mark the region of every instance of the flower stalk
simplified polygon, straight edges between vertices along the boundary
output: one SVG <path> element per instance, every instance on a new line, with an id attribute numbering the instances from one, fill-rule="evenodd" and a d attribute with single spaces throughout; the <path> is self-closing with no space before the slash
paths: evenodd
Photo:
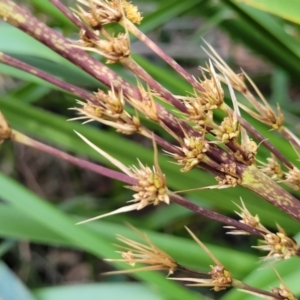
<path id="1" fill-rule="evenodd" d="M 211 272 L 205 273 L 189 269 L 180 264 L 164 251 L 154 245 L 147 236 L 132 226 L 129 227 L 135 232 L 142 242 L 138 242 L 120 235 L 117 235 L 117 240 L 122 243 L 115 246 L 121 251 L 117 251 L 123 258 L 106 259 L 106 261 L 113 262 L 123 262 L 135 268 L 124 270 L 107 272 L 103 275 L 128 274 L 137 272 L 153 270 L 160 271 L 168 271 L 167 279 L 189 282 L 185 285 L 190 286 L 211 287 L 216 292 L 232 287 L 236 288 L 243 292 L 254 294 L 260 297 L 273 300 L 277 299 L 284 300 L 292 300 L 296 299 L 284 284 L 281 284 L 281 287 L 272 289 L 272 292 L 267 291 L 251 286 L 232 277 L 232 275 L 210 251 L 196 236 L 190 229 L 186 228 L 189 233 L 196 242 L 214 262 Z M 183 271 L 193 277 L 175 277 L 178 270 Z M 135 267 L 137 263 L 139 266 Z M 140 266 L 141 264 L 145 266 Z"/>
<path id="2" fill-rule="evenodd" d="M 14 67 L 27 73 L 31 74 L 52 84 L 62 89 L 63 90 L 83 99 L 85 99 L 92 102 L 94 101 L 94 96 L 90 93 L 78 87 L 63 81 L 39 69 L 29 65 L 23 62 L 4 53 L 0 52 L 0 62 L 9 66 Z"/>

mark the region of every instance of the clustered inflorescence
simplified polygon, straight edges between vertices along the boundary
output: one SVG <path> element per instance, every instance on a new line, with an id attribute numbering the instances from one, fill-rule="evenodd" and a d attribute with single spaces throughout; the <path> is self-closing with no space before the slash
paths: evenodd
<path id="1" fill-rule="evenodd" d="M 235 74 L 209 44 L 205 50 L 211 59 L 205 68 L 201 68 L 202 78 L 198 80 L 189 74 L 136 27 L 143 19 L 136 6 L 124 0 L 78 0 L 78 6 L 71 12 L 58 1 L 52 1 L 78 28 L 79 41 L 74 42 L 66 39 L 37 20 L 27 12 L 9 0 L 3 0 L 0 9 L 0 15 L 4 20 L 25 31 L 74 63 L 103 83 L 108 89 L 90 93 L 65 83 L 14 59 L 4 54 L 0 54 L 0 62 L 23 69 L 49 81 L 81 98 L 77 102 L 78 106 L 72 109 L 79 115 L 71 120 L 81 120 L 85 123 L 96 121 L 112 127 L 122 134 L 139 134 L 153 141 L 154 153 L 154 166 L 151 168 L 138 161 L 138 166 L 127 167 L 78 133 L 80 137 L 94 149 L 119 168 L 121 172 L 109 173 L 108 169 L 97 169 L 94 165 L 81 163 L 84 166 L 126 183 L 126 187 L 134 191 L 133 198 L 128 205 L 108 213 L 79 223 L 83 223 L 114 214 L 144 209 L 145 206 L 176 203 L 212 219 L 225 223 L 231 234 L 253 234 L 262 238 L 262 245 L 254 247 L 268 252 L 264 260 L 284 260 L 294 256 L 300 256 L 300 246 L 277 224 L 278 232 L 272 232 L 261 224 L 258 216 L 250 213 L 243 202 L 238 207 L 241 211 L 236 214 L 242 219 L 238 221 L 195 205 L 168 189 L 167 179 L 159 165 L 157 156 L 157 145 L 181 167 L 181 172 L 187 172 L 195 168 L 202 168 L 215 176 L 216 184 L 205 188 L 226 188 L 242 186 L 251 190 L 298 221 L 300 221 L 300 201 L 277 183 L 283 183 L 296 190 L 300 189 L 300 170 L 284 157 L 278 150 L 242 117 L 240 109 L 283 135 L 293 146 L 297 152 L 300 148 L 300 142 L 284 125 L 284 118 L 279 106 L 275 112 L 246 73 Z M 134 229 L 144 243 L 137 242 L 119 235 L 121 258 L 113 261 L 122 261 L 132 266 L 142 264 L 147 266 L 125 271 L 110 272 L 118 273 L 148 270 L 166 270 L 169 279 L 185 281 L 190 285 L 211 287 L 215 292 L 232 287 L 269 299 L 296 299 L 281 279 L 281 285 L 270 292 L 257 289 L 235 279 L 232 275 L 191 231 L 187 228 L 188 232 L 214 262 L 210 272 L 204 274 L 184 267 L 163 251 L 155 246 L 146 235 Z M 131 56 L 129 33 L 142 41 L 167 63 L 193 87 L 193 92 L 187 95 L 174 95 L 148 74 Z M 11 129 L 1 114 L 0 117 L 0 142 L 11 139 L 59 156 L 58 152 L 26 138 L 20 133 Z M 137 86 L 131 85 L 104 65 L 90 57 L 87 52 L 96 52 L 105 58 L 107 64 L 120 63 L 137 77 Z M 166 140 L 157 135 L 142 124 L 139 114 L 158 124 L 170 135 L 171 139 Z M 256 156 L 259 147 L 265 147 L 271 155 L 266 162 L 257 161 Z M 105 26 L 112 23 L 119 23 L 120 33 L 112 34 Z M 235 93 L 239 93 L 248 101 L 248 105 L 237 101 Z M 224 101 L 225 93 L 228 89 L 232 103 L 232 107 Z M 177 269 L 191 275 L 187 277 L 175 277 Z M 80 160 L 68 156 L 69 161 L 80 165 Z M 173 109 L 167 110 L 161 103 L 166 102 Z M 216 116 L 216 112 L 223 116 L 221 122 Z M 129 113 L 128 104 L 133 108 L 134 113 Z M 36 34 L 35 28 L 39 28 L 40 34 Z M 59 37 L 61 44 L 55 43 Z"/>

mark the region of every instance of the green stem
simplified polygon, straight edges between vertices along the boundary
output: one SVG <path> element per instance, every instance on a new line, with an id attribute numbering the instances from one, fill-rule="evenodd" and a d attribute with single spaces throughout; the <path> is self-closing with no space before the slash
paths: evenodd
<path id="1" fill-rule="evenodd" d="M 282 210 L 295 219 L 300 222 L 300 201 L 280 186 L 255 166 L 251 165 L 239 171 L 242 178 L 242 183 L 241 185 L 251 190 L 260 196 L 264 199 Z"/>

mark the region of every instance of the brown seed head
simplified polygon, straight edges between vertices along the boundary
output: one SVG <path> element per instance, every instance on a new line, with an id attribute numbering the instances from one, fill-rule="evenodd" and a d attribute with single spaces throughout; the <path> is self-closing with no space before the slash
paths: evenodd
<path id="1" fill-rule="evenodd" d="M 134 203 L 129 205 L 119 208 L 111 212 L 85 220 L 76 224 L 82 224 L 116 214 L 137 210 L 139 210 L 149 205 L 157 205 L 163 202 L 167 204 L 170 204 L 170 199 L 165 176 L 162 172 L 158 164 L 156 144 L 153 139 L 154 149 L 154 166 L 152 171 L 148 166 L 144 166 L 139 160 L 139 168 L 134 166 L 130 168 L 127 167 L 119 161 L 103 150 L 92 143 L 79 133 L 75 131 L 77 135 L 81 137 L 86 143 L 116 166 L 132 179 L 135 184 L 126 187 L 136 192 L 133 196 L 133 200 L 127 201 Z"/>
<path id="2" fill-rule="evenodd" d="M 116 120 L 122 117 L 124 110 L 125 101 L 122 93 L 117 93 L 113 88 L 107 92 L 100 90 L 95 94 L 95 102 L 88 101 L 85 103 L 81 101 L 77 101 L 78 105 L 79 104 L 83 106 L 80 108 L 75 108 L 72 110 L 77 110 L 80 114 L 85 115 L 92 119 L 93 116 L 97 118 L 102 118 L 108 120 Z"/>
<path id="3" fill-rule="evenodd" d="M 218 139 L 219 140 L 224 143 L 226 143 L 233 140 L 236 140 L 239 135 L 240 131 L 239 124 L 236 120 L 236 119 L 230 116 L 225 118 L 224 119 L 218 129 L 216 129 L 212 130 L 212 131 Z"/>
<path id="4" fill-rule="evenodd" d="M 245 143 L 241 144 L 241 148 L 245 153 L 246 154 L 247 162 L 249 162 L 249 164 L 252 164 L 255 160 L 255 159 L 257 152 L 258 147 L 256 143 L 252 140 L 248 140 L 250 141 L 244 142 Z M 243 160 L 244 159 L 240 160 L 243 161 Z"/>
<path id="5" fill-rule="evenodd" d="M 117 23 L 121 20 L 123 16 L 120 4 L 120 2 L 116 0 L 112 1 L 94 0 L 76 0 L 80 3 L 87 7 L 89 11 L 85 11 L 81 6 L 76 12 L 82 19 L 85 22 L 94 29 L 100 29 L 104 25 L 112 23 Z"/>
<path id="6" fill-rule="evenodd" d="M 117 129 L 117 132 L 124 134 L 131 134 L 139 131 L 140 127 L 140 119 L 136 116 L 130 116 L 124 109 L 125 101 L 122 92 L 116 93 L 113 88 L 106 93 L 100 90 L 95 94 L 95 101 L 93 102 L 88 101 L 85 103 L 81 101 L 77 101 L 77 103 L 83 106 L 80 108 L 72 108 L 72 110 L 78 111 L 80 116 L 70 120 L 86 120 L 85 122 L 97 121 Z M 99 103 L 97 106 L 97 102 Z"/>
<path id="7" fill-rule="evenodd" d="M 243 201 L 241 199 L 241 206 L 235 203 L 235 204 L 240 210 L 240 212 L 235 211 L 236 214 L 241 218 L 240 222 L 259 230 L 267 233 L 269 232 L 260 222 L 259 216 L 257 215 L 252 215 L 245 205 Z M 228 234 L 241 235 L 248 235 L 249 233 L 245 231 L 237 229 L 233 226 L 224 226 L 224 228 L 232 229 L 232 231 L 228 232 Z"/>
<path id="8" fill-rule="evenodd" d="M 109 1 L 99 0 L 78 0 L 78 2 L 88 7 L 89 11 L 85 11 L 82 7 L 79 7 L 79 11 L 76 12 L 84 21 L 94 29 L 100 29 L 104 25 L 112 23 L 117 23 L 122 20 L 124 15 L 133 23 L 140 24 L 143 18 L 138 10 L 138 8 L 125 0 L 113 0 Z"/>
<path id="9" fill-rule="evenodd" d="M 139 100 L 132 97 L 128 97 L 127 100 L 136 110 L 140 112 L 147 118 L 155 122 L 160 122 L 160 118 L 158 114 L 157 109 L 156 103 L 154 99 L 157 95 L 151 91 L 149 87 L 148 86 L 146 90 L 143 85 L 138 81 L 137 85 L 142 97 L 142 101 Z"/>
<path id="10" fill-rule="evenodd" d="M 203 48 L 213 62 L 213 64 L 220 73 L 215 76 L 221 81 L 225 83 L 227 83 L 226 77 L 229 81 L 231 86 L 242 93 L 244 93 L 248 90 L 246 85 L 244 82 L 244 78 L 243 74 L 236 74 L 226 63 L 218 54 L 213 48 L 213 47 L 206 43 L 208 50 L 207 50 Z M 208 69 L 202 69 L 207 72 L 208 72 Z"/>
<path id="11" fill-rule="evenodd" d="M 221 188 L 230 187 L 234 187 L 241 184 L 242 183 L 242 179 L 229 175 L 225 174 L 227 175 L 221 176 L 216 176 L 215 178 L 218 182 L 219 187 Z"/>
<path id="12" fill-rule="evenodd" d="M 119 33 L 116 38 L 112 38 L 109 40 L 100 40 L 94 43 L 95 52 L 97 52 L 103 56 L 107 58 L 107 63 L 110 64 L 115 63 L 124 58 L 129 57 L 130 53 L 130 44 L 129 39 L 127 34 Z M 86 49 L 89 50 L 93 50 L 91 49 Z"/>
<path id="13" fill-rule="evenodd" d="M 175 260 L 163 251 L 154 245 L 148 237 L 148 236 L 133 228 L 133 229 L 137 234 L 143 241 L 143 243 L 140 243 L 120 235 L 117 236 L 119 241 L 124 244 L 116 246 L 124 251 L 119 252 L 123 259 L 107 259 L 107 261 L 119 261 L 127 263 L 131 266 L 135 266 L 137 264 L 143 264 L 148 265 L 137 269 L 120 271 L 105 273 L 107 274 L 126 273 L 138 271 L 157 270 L 168 270 L 168 275 L 173 273 L 177 268 L 177 264 Z"/>
<path id="14" fill-rule="evenodd" d="M 212 271 L 208 273 L 211 277 L 214 291 L 218 292 L 219 291 L 223 290 L 231 286 L 232 284 L 232 278 L 231 274 L 224 266 L 220 265 L 213 265 L 215 266 L 211 266 L 212 270 Z"/>
<path id="15" fill-rule="evenodd" d="M 300 172 L 298 168 L 294 166 L 292 170 L 291 168 L 286 174 L 285 172 L 285 178 L 282 182 L 286 183 L 288 185 L 292 188 L 296 190 L 300 190 Z"/>
<path id="16" fill-rule="evenodd" d="M 219 261 L 201 241 L 196 236 L 190 229 L 186 227 L 187 230 L 196 242 L 206 253 L 210 258 L 214 261 L 215 265 L 211 266 L 212 271 L 205 275 L 212 277 L 207 279 L 199 278 L 173 278 L 171 279 L 192 282 L 186 285 L 191 286 L 195 286 L 212 287 L 216 291 L 220 291 L 232 286 L 233 279 L 230 273 Z"/>
<path id="17" fill-rule="evenodd" d="M 247 209 L 248 208 L 244 207 L 244 210 L 239 214 L 242 219 L 240 222 L 257 229 L 261 229 L 262 226 L 261 225 L 260 220 L 258 216 L 258 215 L 253 216 Z"/>
<path id="18" fill-rule="evenodd" d="M 240 185 L 242 182 L 242 178 L 237 174 L 236 169 L 237 171 L 237 167 L 236 163 L 231 163 L 227 164 L 221 164 L 221 166 L 220 171 L 224 173 L 224 175 L 218 176 L 215 177 L 215 178 L 219 183 L 219 188 L 231 187 L 235 187 L 236 185 Z"/>
<path id="19" fill-rule="evenodd" d="M 124 111 L 124 109 L 125 101 L 122 93 L 117 93 L 113 88 L 106 93 L 104 91 L 100 90 L 96 93 L 95 92 L 95 97 L 98 102 L 103 106 L 105 110 L 105 114 L 110 118 L 116 119 L 120 117 Z"/>
<path id="20" fill-rule="evenodd" d="M 139 210 L 151 204 L 156 205 L 160 204 L 162 202 L 169 204 L 170 201 L 168 193 L 168 189 L 166 184 L 166 180 L 164 174 L 162 174 L 160 170 L 156 170 L 155 166 L 153 169 L 146 166 L 139 162 L 139 168 L 133 166 L 130 170 L 132 173 L 134 178 L 138 179 L 138 185 L 132 186 L 128 186 L 128 188 L 133 190 L 137 192 L 137 193 L 133 195 L 134 199 L 129 202 L 138 202 L 136 209 Z"/>
<path id="21" fill-rule="evenodd" d="M 81 29 L 79 33 L 80 40 L 79 38 L 79 41 L 75 44 L 79 44 L 77 45 L 85 47 L 87 48 L 91 48 L 95 47 L 96 43 L 96 41 L 95 41 L 89 37 L 87 35 L 86 30 L 82 29 Z"/>
<path id="22" fill-rule="evenodd" d="M 281 288 L 273 288 L 271 291 L 276 295 L 284 300 L 297 300 L 297 299 L 293 294 L 285 285 L 281 284 L 280 287 Z"/>
<path id="23" fill-rule="evenodd" d="M 248 99 L 254 107 L 256 111 L 256 112 L 252 110 L 244 105 L 240 103 L 239 104 L 240 107 L 250 115 L 254 118 L 263 123 L 271 127 L 271 129 L 276 130 L 280 129 L 282 126 L 284 121 L 284 117 L 278 104 L 277 105 L 277 112 L 276 114 L 263 97 L 264 101 L 263 104 L 259 103 L 251 94 L 248 94 Z"/>
<path id="24" fill-rule="evenodd" d="M 184 166 L 181 170 L 181 172 L 186 172 L 190 170 L 197 165 L 202 161 L 205 159 L 205 154 L 209 149 L 209 143 L 202 137 L 187 137 L 183 139 L 183 143 L 182 147 L 177 147 L 182 151 L 183 155 L 176 154 L 167 152 L 167 153 L 175 159 L 179 165 L 184 165 Z"/>
<path id="25" fill-rule="evenodd" d="M 187 109 L 188 113 L 185 114 L 185 117 L 191 122 L 196 125 L 194 129 L 201 131 L 203 127 L 203 125 L 212 123 L 213 121 L 213 110 L 206 107 L 210 107 L 212 106 L 208 105 L 206 99 L 205 101 L 202 95 L 195 91 L 194 90 L 194 94 L 191 96 L 175 96 L 180 100 L 181 100 Z"/>
<path id="26" fill-rule="evenodd" d="M 279 163 L 278 162 L 276 158 L 272 153 L 271 156 L 272 157 L 267 158 L 267 163 L 265 164 L 260 168 L 262 171 L 263 172 L 270 177 L 275 180 L 279 180 L 283 178 L 284 174 Z"/>
<path id="27" fill-rule="evenodd" d="M 211 110 L 218 108 L 224 101 L 224 92 L 219 81 L 215 78 L 211 78 L 213 79 L 205 79 L 205 80 L 201 82 L 201 86 L 205 89 L 205 92 L 202 92 L 200 97 L 202 97 L 202 103 L 205 103 L 205 108 Z"/>
<path id="28" fill-rule="evenodd" d="M 276 233 L 268 232 L 268 233 L 264 235 L 264 242 L 263 240 L 264 245 L 259 246 L 255 246 L 253 247 L 261 250 L 268 251 L 269 251 L 269 254 L 263 259 L 273 259 L 277 260 L 288 259 L 291 257 L 296 255 L 299 250 L 299 246 L 295 240 L 288 236 L 284 230 L 279 226 L 277 225 L 279 231 Z"/>

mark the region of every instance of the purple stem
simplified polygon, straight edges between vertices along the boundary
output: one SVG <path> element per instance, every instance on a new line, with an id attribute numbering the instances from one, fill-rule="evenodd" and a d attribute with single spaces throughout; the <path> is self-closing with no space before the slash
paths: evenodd
<path id="1" fill-rule="evenodd" d="M 186 107 L 179 101 L 167 90 L 163 87 L 157 82 L 146 72 L 135 62 L 131 59 L 126 59 L 121 62 L 133 72 L 138 75 L 153 88 L 163 97 L 182 112 L 187 112 Z M 58 0 L 49 0 L 54 5 L 72 22 L 80 29 L 83 29 L 88 37 L 95 41 L 99 40 L 99 37 L 79 20 L 75 15 L 71 13 L 69 9 L 68 9 Z"/>
<path id="2" fill-rule="evenodd" d="M 196 213 L 204 216 L 227 225 L 236 227 L 238 229 L 243 230 L 251 234 L 258 236 L 263 237 L 263 232 L 245 224 L 238 221 L 212 211 L 206 209 L 195 204 L 176 194 L 171 194 L 171 201 L 176 203 Z"/>
<path id="3" fill-rule="evenodd" d="M 280 161 L 287 167 L 291 169 L 293 168 L 293 166 L 275 147 L 260 133 L 250 124 L 245 120 L 241 117 L 238 116 L 238 120 L 243 127 L 256 139 L 262 143 L 267 149 L 277 157 L 279 161 Z"/>
<path id="4" fill-rule="evenodd" d="M 13 130 L 11 135 L 11 139 L 15 141 L 44 152 L 64 160 L 69 162 L 80 167 L 113 179 L 118 180 L 130 185 L 134 185 L 137 184 L 136 179 L 132 178 L 126 174 L 116 171 L 110 169 L 102 166 L 68 154 L 62 151 L 52 147 L 44 144 L 28 137 L 18 132 Z"/>
<path id="5" fill-rule="evenodd" d="M 186 106 L 175 98 L 172 93 L 165 88 L 160 84 L 153 78 L 139 65 L 130 57 L 121 60 L 121 63 L 139 77 L 141 78 L 152 88 L 161 96 L 171 104 L 179 110 L 184 113 L 188 113 Z"/>
<path id="6" fill-rule="evenodd" d="M 179 74 L 196 89 L 201 92 L 204 92 L 205 90 L 197 80 L 185 70 L 173 59 L 160 48 L 150 39 L 142 32 L 132 23 L 129 21 L 125 22 L 124 23 L 124 27 L 126 28 L 133 34 L 141 41 L 146 45 L 163 60 L 167 63 Z"/>
<path id="7" fill-rule="evenodd" d="M 93 95 L 86 91 L 71 84 L 65 82 L 39 69 L 29 65 L 25 63 L 6 54 L 0 52 L 0 62 L 31 74 L 44 80 L 50 83 L 83 99 L 85 99 L 93 102 L 95 100 L 93 96 Z"/>
<path id="8" fill-rule="evenodd" d="M 80 167 L 91 171 L 109 178 L 120 181 L 130 185 L 137 185 L 138 183 L 136 179 L 131 177 L 126 174 L 116 171 L 110 169 L 102 166 L 68 154 L 62 151 L 32 139 L 18 132 L 13 130 L 11 135 L 11 139 L 15 141 L 39 150 L 69 162 Z M 190 202 L 187 200 L 175 194 L 171 194 L 172 201 L 184 207 L 208 218 L 218 221 L 227 225 L 234 226 L 240 230 L 244 230 L 250 233 L 255 235 L 262 236 L 261 232 L 240 222 L 225 216 L 208 210 Z"/>
<path id="9" fill-rule="evenodd" d="M 50 0 L 50 2 L 66 16 L 75 26 L 82 30 L 84 30 L 86 36 L 91 39 L 96 40 L 97 40 L 100 38 L 91 30 L 83 23 L 82 23 L 80 19 L 76 17 L 73 13 L 58 0 Z"/>
<path id="10" fill-rule="evenodd" d="M 30 14 L 29 12 L 23 9 L 10 0 L 2 0 L 1 4 L 6 10 L 0 10 L 0 15 L 5 21 L 9 23 L 30 35 L 45 45 L 70 61 L 98 80 L 109 88 L 112 86 L 118 91 L 122 91 L 125 96 L 137 99 L 138 100 L 143 101 L 140 91 L 104 65 L 80 49 L 73 47 L 73 44 L 67 39 L 57 32 L 53 30 Z M 192 128 L 185 123 L 179 120 L 167 110 L 157 103 L 156 104 L 156 110 L 161 120 L 173 131 L 183 136 L 182 130 L 189 134 L 196 133 Z"/>

